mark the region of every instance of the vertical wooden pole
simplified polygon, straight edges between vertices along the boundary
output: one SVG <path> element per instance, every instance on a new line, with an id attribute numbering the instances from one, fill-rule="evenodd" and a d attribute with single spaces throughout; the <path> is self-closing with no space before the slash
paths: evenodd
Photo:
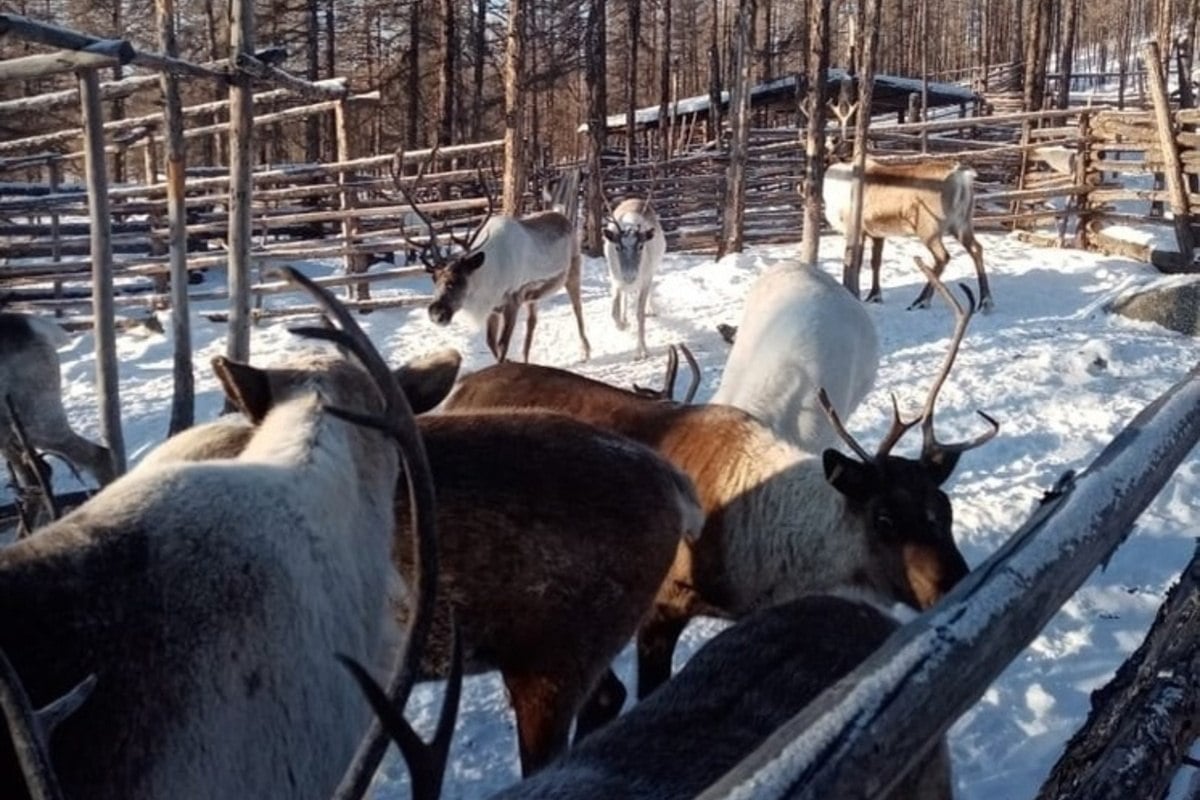
<path id="1" fill-rule="evenodd" d="M 252 179 L 253 101 L 249 76 L 235 72 L 230 81 L 230 110 L 231 124 L 229 134 L 230 168 L 230 195 L 228 239 L 229 251 L 228 265 L 229 319 L 226 354 L 231 360 L 243 362 L 249 360 L 250 306 L 250 268 Z M 251 54 L 253 50 L 253 0 L 231 0 L 230 58 L 234 61 L 239 53 Z"/>
<path id="2" fill-rule="evenodd" d="M 863 251 L 862 220 L 865 177 L 865 163 L 868 147 L 868 131 L 870 123 L 876 53 L 878 45 L 881 0 L 866 0 L 865 13 L 865 23 L 862 28 L 860 55 L 862 68 L 859 74 L 859 94 L 857 105 L 853 158 L 854 174 L 850 223 L 846 236 L 846 252 L 843 268 L 843 284 L 857 299 L 860 291 L 859 277 L 861 269 Z"/>
<path id="3" fill-rule="evenodd" d="M 357 274 L 367 271 L 367 259 L 365 255 L 349 250 L 359 232 L 359 220 L 355 217 L 343 217 L 342 222 L 342 234 L 348 250 L 344 257 L 343 267 L 346 274 Z M 338 161 L 344 163 L 352 159 L 347 117 L 348 106 L 346 99 L 340 99 L 335 107 L 335 127 L 337 154 Z M 339 194 L 339 208 L 343 211 L 357 207 L 357 190 L 348 185 L 347 173 L 341 169 L 338 173 Z M 348 299 L 352 294 L 360 300 L 370 299 L 369 283 L 364 281 L 347 288 Z"/>
<path id="4" fill-rule="evenodd" d="M 524 140 L 525 129 L 524 110 L 524 57 L 525 41 L 524 18 L 526 0 L 508 0 L 509 20 L 505 74 L 505 113 L 503 210 L 504 214 L 519 214 L 525 187 Z"/>
<path id="5" fill-rule="evenodd" d="M 94 68 L 78 72 L 78 77 L 84 133 L 84 163 L 89 204 L 90 252 L 92 263 L 92 292 L 97 384 L 99 397 L 101 434 L 110 450 L 116 475 L 124 474 L 126 463 L 125 449 L 120 414 L 119 378 L 116 354 L 113 290 L 114 276 L 111 230 L 111 217 L 108 194 L 101 94 L 98 76 Z"/>
<path id="6" fill-rule="evenodd" d="M 190 328 L 190 312 L 188 290 L 186 213 L 184 183 L 186 160 L 182 110 L 178 77 L 168 72 L 162 72 L 159 85 L 163 94 L 165 131 L 164 143 L 167 189 L 167 212 L 169 231 L 169 271 L 172 314 L 171 318 L 173 345 L 173 394 L 169 431 L 172 435 L 191 426 L 194 421 L 194 376 Z M 156 0 L 156 6 L 159 46 L 163 54 L 173 57 L 178 53 L 174 23 L 174 0 Z"/>
<path id="7" fill-rule="evenodd" d="M 824 174 L 826 109 L 825 100 L 829 59 L 829 30 L 830 0 L 813 0 L 808 25 L 808 76 L 809 80 L 805 172 L 803 185 L 804 217 L 801 250 L 802 262 L 812 267 L 817 265 L 819 254 L 819 232 L 822 220 L 822 200 L 821 193 Z"/>
<path id="8" fill-rule="evenodd" d="M 51 209 L 50 218 L 52 245 L 52 261 L 56 262 L 61 261 L 62 251 L 60 224 L 60 216 L 57 210 Z M 48 166 L 50 193 L 56 193 L 62 181 L 62 167 L 59 158 L 55 157 L 49 161 Z M 55 298 L 60 298 L 62 291 L 62 280 L 54 280 L 53 289 Z M 62 316 L 62 308 L 56 308 L 55 312 L 56 316 Z"/>
<path id="9" fill-rule="evenodd" d="M 733 55 L 735 68 L 733 84 L 731 88 L 730 117 L 731 136 L 724 207 L 723 230 L 717 253 L 718 258 L 729 252 L 742 252 L 743 243 L 750 108 L 751 70 L 754 58 L 753 48 L 756 0 L 740 0 L 736 33 L 737 41 Z"/>
<path id="10" fill-rule="evenodd" d="M 1195 244 L 1191 230 L 1189 201 L 1173 124 L 1158 43 L 1151 41 L 1143 44 L 1143 58 L 1147 80 L 1152 97 L 1157 131 L 1164 162 L 1164 172 L 1179 251 L 1183 257 L 1183 263 L 1190 265 L 1193 259 Z"/>

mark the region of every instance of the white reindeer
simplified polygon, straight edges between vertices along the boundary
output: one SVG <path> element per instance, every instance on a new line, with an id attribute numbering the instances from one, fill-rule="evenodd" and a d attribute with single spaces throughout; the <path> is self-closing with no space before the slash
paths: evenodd
<path id="1" fill-rule="evenodd" d="M 758 278 L 748 294 L 737 335 L 712 402 L 739 407 L 758 418 L 785 440 L 806 452 L 818 453 L 836 442 L 836 433 L 816 398 L 823 386 L 837 409 L 848 418 L 872 388 L 879 362 L 879 344 L 873 321 L 863 306 L 833 278 L 819 269 L 787 262 L 770 268 Z"/>
<path id="2" fill-rule="evenodd" d="M 401 470 L 393 437 L 402 443 L 419 541 L 433 542 L 432 485 L 411 415 L 377 352 L 337 301 L 293 271 L 289 277 L 312 291 L 343 329 L 305 332 L 340 343 L 367 368 L 329 350 L 306 353 L 267 371 L 217 358 L 213 365 L 228 394 L 255 426 L 238 457 L 193 463 L 182 444 L 127 473 L 69 515 L 0 552 L 0 651 L 7 656 L 34 706 L 42 706 L 93 674 L 96 679 L 92 694 L 59 729 L 51 746 L 56 777 L 67 796 L 112 800 L 130 798 L 330 797 L 370 721 L 369 708 L 335 656 L 343 653 L 376 671 L 389 663 L 400 634 L 390 610 L 404 585 L 392 565 L 393 496 Z M 0 761 L 0 797 L 23 797 L 23 782 L 8 757 Z M 46 739 L 22 729 L 12 732 L 17 750 L 47 749 Z"/>
<path id="3" fill-rule="evenodd" d="M 428 227 L 429 240 L 421 245 L 421 257 L 435 284 L 435 297 L 428 309 L 431 320 L 439 325 L 447 325 L 459 311 L 477 325 L 485 325 L 487 346 L 498 362 L 506 360 L 519 306 L 525 305 L 527 326 L 522 356 L 527 363 L 537 319 L 537 301 L 564 287 L 572 305 L 582 345 L 582 360 L 590 358 L 590 346 L 585 333 L 581 300 L 581 258 L 574 223 L 558 210 L 538 212 L 524 217 L 494 214 L 490 194 L 487 219 L 465 240 L 455 240 L 463 252 L 453 255 L 439 245 L 436 231 L 431 221 L 419 208 L 394 169 L 395 184 Z"/>
<path id="4" fill-rule="evenodd" d="M 115 479 L 115 470 L 109 449 L 75 433 L 68 423 L 62 402 L 60 363 L 57 349 L 70 342 L 67 333 L 54 322 L 34 315 L 6 312 L 0 314 L 0 450 L 23 485 L 31 485 L 34 479 L 22 463 L 19 444 L 13 431 L 11 417 L 6 399 L 10 400 L 33 446 L 64 457 L 72 464 L 89 472 L 102 486 Z"/>
<path id="5" fill-rule="evenodd" d="M 628 328 L 627 308 L 635 297 L 638 341 L 636 357 L 642 360 L 647 354 L 645 339 L 645 319 L 652 289 L 653 279 L 666 251 L 666 242 L 658 217 L 649 199 L 627 198 L 612 210 L 602 232 L 606 240 L 604 250 L 609 273 L 612 298 L 612 316 L 619 330 Z"/>
<path id="6" fill-rule="evenodd" d="M 991 309 L 993 303 L 983 263 L 982 248 L 973 233 L 974 187 L 975 171 L 968 166 L 935 161 L 907 164 L 887 164 L 868 158 L 864 169 L 865 177 L 862 207 L 862 236 L 871 239 L 872 286 L 866 301 L 881 302 L 880 273 L 883 241 L 887 236 L 916 235 L 934 257 L 933 274 L 940 277 L 950 257 L 941 238 L 949 233 L 965 247 L 975 264 L 982 310 Z M 834 229 L 845 235 L 849 229 L 854 185 L 858 183 L 852 163 L 835 163 L 828 166 L 823 183 L 823 196 L 826 217 Z M 935 289 L 928 281 L 910 308 L 927 307 Z"/>

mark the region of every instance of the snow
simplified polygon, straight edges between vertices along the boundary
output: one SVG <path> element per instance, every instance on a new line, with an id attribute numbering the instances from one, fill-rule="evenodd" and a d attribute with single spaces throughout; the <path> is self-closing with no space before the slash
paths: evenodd
<path id="1" fill-rule="evenodd" d="M 973 436 L 981 430 L 976 408 L 995 416 L 1003 425 L 997 439 L 965 456 L 947 487 L 955 506 L 955 533 L 969 565 L 977 565 L 1002 545 L 1064 471 L 1084 468 L 1139 410 L 1186 374 L 1200 358 L 1197 340 L 1102 312 L 1115 296 L 1157 276 L 1146 264 L 1072 250 L 1038 249 L 1007 236 L 980 234 L 997 309 L 974 319 L 938 407 L 938 434 L 944 441 Z M 1068 738 L 1086 717 L 1089 696 L 1139 644 L 1172 581 L 1190 558 L 1200 519 L 1200 455 L 1189 455 L 1104 570 L 1096 572 L 950 731 L 957 798 L 968 800 L 1031 798 Z M 714 329 L 718 323 L 738 324 L 746 291 L 760 271 L 798 252 L 798 244 L 759 247 L 715 262 L 705 256 L 668 254 L 657 277 L 656 312 L 646 326 L 651 359 L 633 361 L 636 337 L 612 326 L 603 260 L 590 258 L 584 265 L 583 305 L 594 357 L 581 365 L 574 322 L 564 294 L 542 304 L 532 355 L 536 362 L 568 368 L 619 385 L 660 384 L 666 345 L 685 340 L 704 370 L 697 402 L 707 401 L 717 384 L 728 348 Z M 909 413 L 919 407 L 954 328 L 945 305 L 911 313 L 904 309 L 921 287 L 911 258 L 924 252 L 915 240 L 888 243 L 883 276 L 885 303 L 867 307 L 879 331 L 882 360 L 875 388 L 847 424 L 862 442 L 878 441 L 889 425 L 891 391 Z M 518 779 L 514 728 L 502 685 L 494 674 L 467 679 L 444 797 L 480 798 Z M 118 338 L 124 432 L 132 464 L 162 439 L 167 428 L 172 383 L 170 321 L 163 320 L 167 334 L 127 333 Z M 490 363 L 481 333 L 460 322 L 436 328 L 419 309 L 376 311 L 358 319 L 388 359 L 396 364 L 436 348 L 452 345 L 463 350 L 465 371 Z M 72 424 L 84 435 L 98 438 L 92 335 L 82 335 L 61 351 L 65 402 Z M 192 321 L 197 383 L 197 420 L 213 419 L 223 402 L 208 361 L 224 351 L 223 326 L 207 322 L 195 308 Z M 285 320 L 257 326 L 251 339 L 255 362 L 266 363 L 296 343 Z M 418 728 L 430 732 L 441 697 L 440 683 L 420 686 L 408 711 Z M 377 781 L 377 799 L 407 798 L 405 767 L 392 751 Z M 724 623 L 702 619 L 689 626 L 676 656 L 677 667 Z M 831 235 L 821 240 L 824 268 L 839 275 L 843 238 Z M 973 271 L 961 249 L 953 244 L 948 278 L 974 284 Z M 428 294 L 428 280 L 423 278 L 375 285 L 374 292 Z M 628 648 L 615 666 L 631 682 L 632 658 Z M 308 274 L 328 274 L 333 262 L 299 264 Z M 307 302 L 294 295 L 267 297 L 266 305 Z M 55 481 L 63 492 L 78 486 L 58 468 Z M 916 436 L 898 445 L 898 452 L 916 453 Z M 213 270 L 203 291 L 222 278 Z"/>

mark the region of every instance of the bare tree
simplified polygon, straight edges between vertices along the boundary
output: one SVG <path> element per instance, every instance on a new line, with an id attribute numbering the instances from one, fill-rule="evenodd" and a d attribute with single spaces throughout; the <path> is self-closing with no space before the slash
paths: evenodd
<path id="1" fill-rule="evenodd" d="M 305 0 L 305 39 L 306 77 L 314 82 L 319 77 L 320 59 L 319 0 Z M 305 122 L 305 160 L 309 163 L 315 163 L 319 161 L 321 153 L 320 148 L 321 143 L 320 138 L 321 121 L 316 115 L 308 116 Z"/>
<path id="2" fill-rule="evenodd" d="M 526 0 L 508 0 L 508 27 L 505 68 L 504 185 L 502 197 L 503 210 L 507 215 L 520 213 L 525 181 L 524 145 L 525 127 L 524 113 L 525 11 Z"/>
<path id="3" fill-rule="evenodd" d="M 587 90 L 588 170 L 586 189 L 587 217 L 585 221 L 584 250 L 594 257 L 602 252 L 602 231 L 605 208 L 602 181 L 602 155 L 606 142 L 606 76 L 607 66 L 606 39 L 607 25 L 605 0 L 589 0 L 585 36 L 585 73 Z"/>
<path id="4" fill-rule="evenodd" d="M 626 120 L 626 164 L 633 164 L 636 158 L 636 118 L 638 67 L 638 55 L 640 36 L 641 0 L 627 0 L 627 23 L 628 49 L 626 63 L 626 83 L 627 97 Z"/>
<path id="5" fill-rule="evenodd" d="M 1064 11 L 1063 33 L 1061 47 L 1059 51 L 1058 62 L 1060 77 L 1058 87 L 1057 106 L 1062 109 L 1068 108 L 1075 45 L 1081 0 L 1066 0 Z"/>
<path id="6" fill-rule="evenodd" d="M 806 164 L 803 188 L 804 210 L 803 237 L 801 247 L 801 257 L 804 263 L 815 266 L 818 260 L 819 248 L 819 231 L 822 218 L 821 193 L 824 174 L 825 130 L 826 115 L 824 98 L 826 90 L 829 55 L 830 19 L 830 0 L 812 0 L 808 39 L 809 43 L 808 60 L 809 90 L 806 101 L 808 124 L 806 143 Z"/>
<path id="7" fill-rule="evenodd" d="M 420 24 L 422 8 L 422 0 L 410 0 L 409 31 L 409 45 L 406 53 L 408 106 L 406 116 L 406 125 L 405 148 L 414 149 L 420 146 L 419 138 L 422 102 L 420 75 Z"/>
<path id="8" fill-rule="evenodd" d="M 453 142 L 456 125 L 456 113 L 455 98 L 457 94 L 456 82 L 459 69 L 457 22 L 455 4 L 454 0 L 441 0 L 443 54 L 439 85 L 440 103 L 439 144 L 449 144 Z"/>
<path id="9" fill-rule="evenodd" d="M 718 259 L 728 252 L 741 252 L 743 245 L 744 216 L 746 197 L 746 177 L 750 108 L 751 71 L 754 60 L 754 32 L 757 0 L 740 0 L 736 24 L 737 38 L 733 56 L 735 67 L 730 106 L 731 142 L 724 208 L 722 237 L 718 247 Z"/>

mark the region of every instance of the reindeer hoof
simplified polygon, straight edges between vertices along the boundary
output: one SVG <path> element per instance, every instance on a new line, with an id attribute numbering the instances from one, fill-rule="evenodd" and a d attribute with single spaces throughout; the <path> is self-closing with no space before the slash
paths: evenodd
<path id="1" fill-rule="evenodd" d="M 627 330 L 629 326 L 627 320 L 615 320 L 615 323 L 618 330 L 623 331 Z"/>
<path id="2" fill-rule="evenodd" d="M 931 303 L 929 299 L 919 299 L 913 301 L 906 309 L 910 311 L 916 309 L 927 309 Z"/>
<path id="3" fill-rule="evenodd" d="M 882 297 L 881 293 L 870 293 L 864 300 L 865 303 L 873 303 L 882 304 Z"/>
<path id="4" fill-rule="evenodd" d="M 722 323 L 715 326 L 718 332 L 724 341 L 731 345 L 734 343 L 737 331 L 737 327 Z"/>
<path id="5" fill-rule="evenodd" d="M 990 313 L 994 308 L 994 304 L 990 294 L 984 296 L 981 300 L 979 306 L 980 310 L 985 313 Z"/>

